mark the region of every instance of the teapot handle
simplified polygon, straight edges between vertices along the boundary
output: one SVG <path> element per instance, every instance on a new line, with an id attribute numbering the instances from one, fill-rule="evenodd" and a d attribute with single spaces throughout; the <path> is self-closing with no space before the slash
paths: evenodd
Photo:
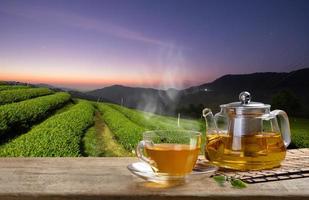
<path id="1" fill-rule="evenodd" d="M 203 117 L 205 118 L 207 130 L 208 133 L 213 132 L 217 132 L 217 125 L 215 119 L 211 110 L 212 109 L 206 108 L 204 108 L 202 112 Z"/>
<path id="2" fill-rule="evenodd" d="M 274 115 L 280 118 L 280 126 L 282 138 L 283 138 L 285 147 L 287 148 L 291 141 L 291 135 L 289 122 L 288 118 L 287 113 L 281 110 L 274 110 L 269 113 Z"/>

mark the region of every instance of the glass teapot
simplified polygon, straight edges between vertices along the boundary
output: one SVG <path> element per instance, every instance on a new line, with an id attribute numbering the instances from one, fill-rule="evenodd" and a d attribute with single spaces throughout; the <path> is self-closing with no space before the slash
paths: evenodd
<path id="1" fill-rule="evenodd" d="M 249 92 L 241 92 L 239 96 L 240 102 L 236 102 L 220 105 L 221 111 L 214 115 L 208 107 L 203 110 L 203 117 L 205 118 L 207 127 L 206 136 L 205 155 L 208 160 L 213 164 L 221 167 L 245 171 L 246 170 L 256 170 L 267 169 L 279 166 L 284 159 L 286 154 L 286 148 L 291 142 L 289 121 L 286 113 L 281 110 L 270 111 L 270 105 L 256 102 L 251 102 L 251 97 Z M 277 118 L 279 118 L 280 125 L 279 127 Z"/>

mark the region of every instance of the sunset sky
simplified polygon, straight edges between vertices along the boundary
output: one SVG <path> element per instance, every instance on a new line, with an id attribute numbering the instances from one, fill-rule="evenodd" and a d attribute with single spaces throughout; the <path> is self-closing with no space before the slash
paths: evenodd
<path id="1" fill-rule="evenodd" d="M 181 88 L 212 81 L 225 74 L 233 74 L 272 71 L 283 72 L 309 67 L 309 1 L 303 0 L 264 0 L 248 1 L 228 0 L 224 1 L 170 0 L 112 0 L 108 1 L 100 0 L 32 1 L 28 0 L 22 1 L 0 0 L 0 80 L 12 80 L 35 83 L 45 83 L 65 87 L 81 89 L 92 89 L 117 84 L 132 86 L 151 87 L 166 89 L 170 87 Z"/>

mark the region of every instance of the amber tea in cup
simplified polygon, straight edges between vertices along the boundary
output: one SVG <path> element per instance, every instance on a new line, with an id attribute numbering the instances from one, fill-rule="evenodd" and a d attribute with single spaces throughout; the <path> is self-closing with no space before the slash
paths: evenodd
<path id="1" fill-rule="evenodd" d="M 199 148 L 191 148 L 190 145 L 182 144 L 155 144 L 153 145 L 146 145 L 145 150 L 150 159 L 153 161 L 157 170 L 162 173 L 166 173 L 170 175 L 174 175 L 181 176 L 191 172 L 196 162 L 197 157 L 199 152 Z"/>
<path id="2" fill-rule="evenodd" d="M 201 133 L 193 131 L 179 130 L 173 131 L 148 131 L 143 134 L 143 141 L 141 141 L 137 147 L 136 152 L 138 157 L 143 161 L 149 164 L 155 173 L 159 176 L 165 176 L 167 179 L 172 178 L 182 178 L 191 172 L 197 160 L 200 151 L 201 137 Z"/>

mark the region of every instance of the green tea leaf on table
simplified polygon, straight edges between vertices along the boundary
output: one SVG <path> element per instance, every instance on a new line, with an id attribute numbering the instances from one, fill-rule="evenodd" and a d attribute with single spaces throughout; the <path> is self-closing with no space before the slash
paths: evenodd
<path id="1" fill-rule="evenodd" d="M 213 178 L 220 186 L 224 186 L 223 185 L 226 181 L 226 177 L 225 176 L 221 176 L 220 175 L 216 176 L 213 176 Z"/>
<path id="2" fill-rule="evenodd" d="M 239 189 L 246 188 L 247 187 L 245 183 L 242 181 L 238 179 L 231 179 L 230 182 L 232 186 Z"/>

